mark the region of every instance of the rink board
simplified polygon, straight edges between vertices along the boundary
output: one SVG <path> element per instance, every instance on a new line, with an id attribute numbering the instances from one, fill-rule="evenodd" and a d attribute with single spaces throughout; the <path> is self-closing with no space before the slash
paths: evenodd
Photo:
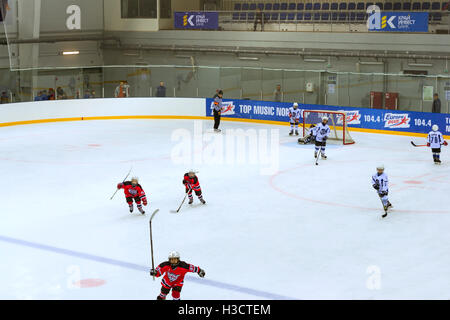
<path id="1" fill-rule="evenodd" d="M 194 98 L 129 98 L 125 99 L 89 99 L 30 102 L 5 105 L 0 109 L 0 126 L 6 126 L 53 122 L 93 120 L 130 119 L 210 119 L 212 115 L 212 99 Z M 444 135 L 450 136 L 450 115 L 418 112 L 346 107 L 306 104 L 300 104 L 300 110 L 316 110 L 347 111 L 347 124 L 350 131 L 417 136 L 424 136 L 430 131 L 433 124 L 437 124 Z M 289 123 L 288 111 L 292 103 L 282 103 L 248 100 L 233 100 L 225 99 L 222 120 L 235 121 L 254 122 L 279 125 Z"/>
<path id="2" fill-rule="evenodd" d="M 433 124 L 437 124 L 444 135 L 450 135 L 450 114 L 437 114 L 422 112 L 386 110 L 363 108 L 345 107 L 309 104 L 298 104 L 301 111 L 301 116 L 303 116 L 303 110 L 316 110 L 345 111 L 347 114 L 347 124 L 350 131 L 355 131 L 390 134 L 423 136 L 429 132 Z M 292 103 L 273 102 L 263 101 L 224 99 L 224 110 L 222 114 L 223 119 L 233 119 L 245 121 L 252 121 L 277 124 L 289 122 L 288 110 L 292 105 Z M 212 117 L 212 113 L 213 99 L 206 99 L 206 110 L 207 116 Z M 302 123 L 302 117 L 299 122 Z"/>

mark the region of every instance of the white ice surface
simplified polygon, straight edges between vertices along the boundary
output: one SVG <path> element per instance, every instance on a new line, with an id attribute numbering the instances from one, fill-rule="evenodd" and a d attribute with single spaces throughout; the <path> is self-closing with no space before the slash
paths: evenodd
<path id="1" fill-rule="evenodd" d="M 147 272 L 150 264 L 148 217 L 155 208 L 161 209 L 154 221 L 155 264 L 164 261 L 169 251 L 178 250 L 185 261 L 198 265 L 206 270 L 205 280 L 193 274 L 186 279 L 182 299 L 253 299 L 276 298 L 317 299 L 450 299 L 450 209 L 449 204 L 450 162 L 448 150 L 443 150 L 441 166 L 433 165 L 429 148 L 413 148 L 409 142 L 425 139 L 399 136 L 351 133 L 357 144 L 349 146 L 330 144 L 327 150 L 329 159 L 315 166 L 313 162 L 313 146 L 298 146 L 295 137 L 287 136 L 289 127 L 229 122 L 222 122 L 222 129 L 233 128 L 280 129 L 279 172 L 274 175 L 261 175 L 257 164 L 174 164 L 170 155 L 176 143 L 170 139 L 175 129 L 184 128 L 193 132 L 193 120 L 111 120 L 41 124 L 0 128 L 0 175 L 2 179 L 0 210 L 0 299 L 154 299 L 160 291 L 160 280 L 153 281 Z M 147 215 L 129 214 L 122 191 L 109 201 L 116 185 L 132 167 L 148 195 Z M 178 215 L 171 214 L 183 198 L 182 175 L 191 167 L 197 169 L 207 206 L 185 206 Z M 385 219 L 381 219 L 380 201 L 371 186 L 370 176 L 381 162 L 390 178 L 390 198 L 395 210 Z M 73 283 L 85 279 L 102 279 L 103 285 L 90 288 L 77 288 Z M 210 131 L 211 122 L 204 121 L 204 131 Z M 376 284 L 373 290 L 367 282 Z M 378 275 L 369 270 L 380 270 Z"/>

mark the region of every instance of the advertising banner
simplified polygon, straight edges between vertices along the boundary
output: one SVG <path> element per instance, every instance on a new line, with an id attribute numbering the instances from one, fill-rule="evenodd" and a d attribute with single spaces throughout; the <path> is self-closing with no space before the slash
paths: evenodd
<path id="1" fill-rule="evenodd" d="M 347 124 L 349 128 L 360 128 L 378 130 L 418 133 L 429 133 L 433 124 L 437 124 L 444 135 L 450 135 L 450 114 L 441 114 L 422 112 L 387 110 L 364 108 L 343 107 L 323 105 L 305 104 L 299 104 L 300 110 L 318 110 L 345 111 L 347 114 Z M 223 106 L 222 117 L 228 118 L 261 120 L 278 122 L 287 124 L 289 121 L 288 110 L 292 103 L 269 102 L 264 101 L 224 99 Z M 213 99 L 206 99 L 206 115 L 212 118 L 212 113 Z"/>
<path id="2" fill-rule="evenodd" d="M 219 23 L 219 17 L 218 12 L 175 12 L 174 21 L 174 25 L 175 29 L 201 29 L 214 30 L 218 29 Z"/>
<path id="3" fill-rule="evenodd" d="M 378 10 L 373 10 L 369 12 L 369 16 L 367 22 L 368 31 L 389 32 L 428 32 L 429 12 L 382 12 Z"/>

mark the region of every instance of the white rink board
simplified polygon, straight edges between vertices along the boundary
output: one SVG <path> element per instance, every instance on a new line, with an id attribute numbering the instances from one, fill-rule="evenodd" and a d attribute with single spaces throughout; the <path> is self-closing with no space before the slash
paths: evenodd
<path id="1" fill-rule="evenodd" d="M 160 116 L 194 116 L 205 117 L 205 99 L 198 98 L 111 98 L 109 99 L 83 99 L 30 102 L 2 105 L 0 109 L 0 123 L 35 120 L 82 117 L 132 116 L 147 116 L 151 115 Z"/>

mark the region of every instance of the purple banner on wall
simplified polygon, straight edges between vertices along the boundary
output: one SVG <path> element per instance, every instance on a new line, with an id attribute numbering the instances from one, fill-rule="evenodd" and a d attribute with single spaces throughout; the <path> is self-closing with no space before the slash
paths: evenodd
<path id="1" fill-rule="evenodd" d="M 219 25 L 219 17 L 218 12 L 175 12 L 174 21 L 174 27 L 177 29 L 208 29 L 206 30 L 218 29 Z"/>

